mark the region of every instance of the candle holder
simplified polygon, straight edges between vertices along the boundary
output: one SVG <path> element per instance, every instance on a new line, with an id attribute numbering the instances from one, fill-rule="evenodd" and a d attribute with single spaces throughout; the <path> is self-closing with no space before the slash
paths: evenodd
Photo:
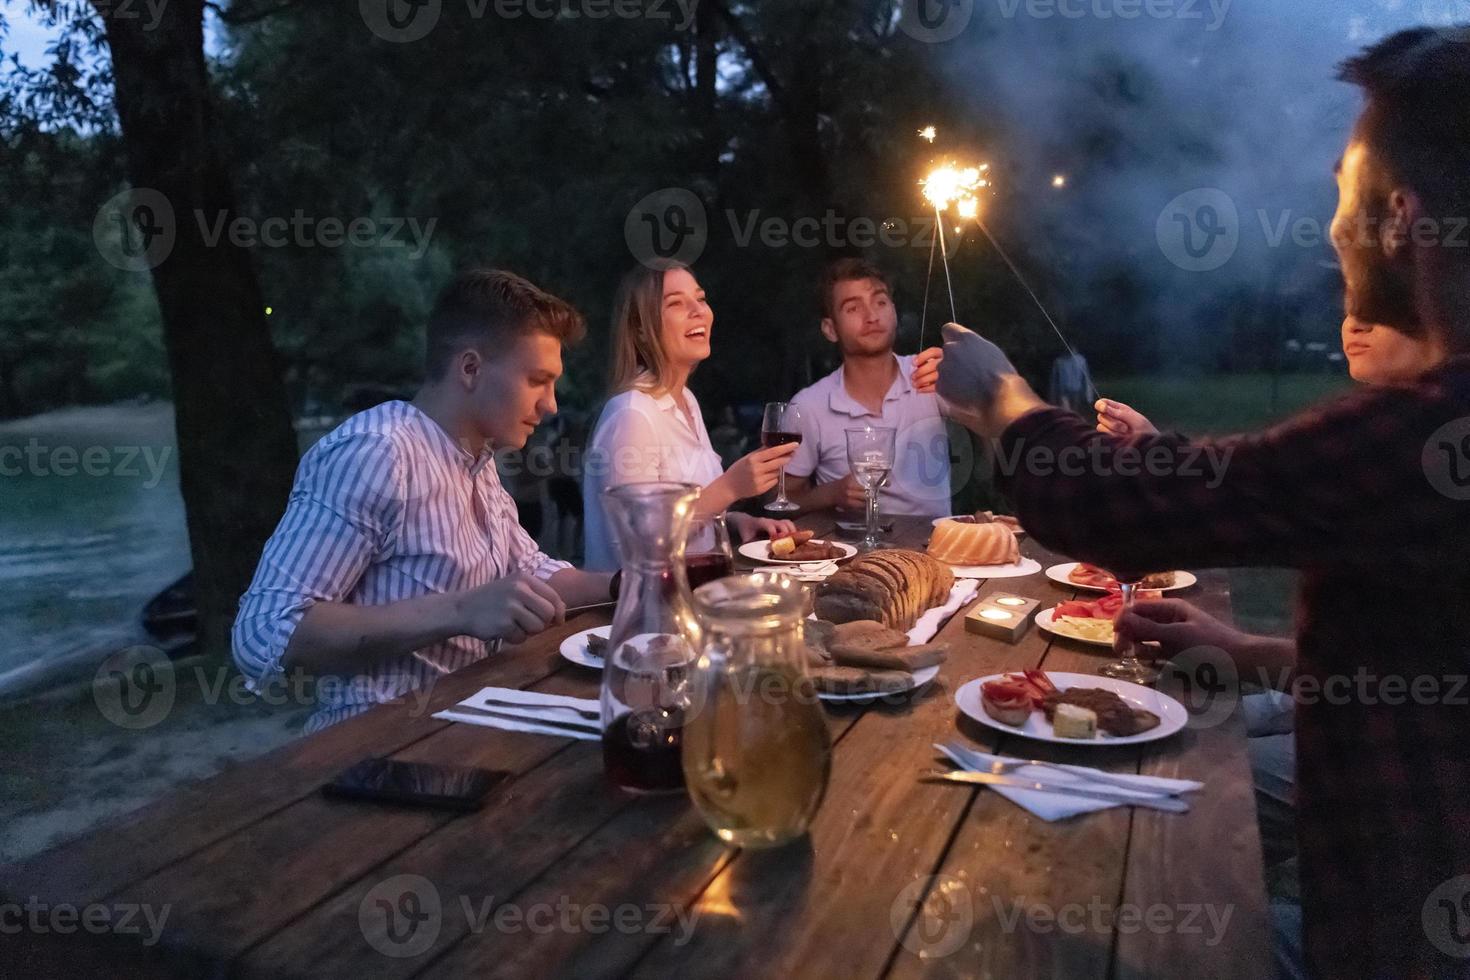
<path id="1" fill-rule="evenodd" d="M 1013 644 L 1019 641 L 1029 628 L 1040 605 L 1040 600 L 1007 593 L 994 593 L 981 599 L 967 614 L 964 621 L 966 630 Z"/>

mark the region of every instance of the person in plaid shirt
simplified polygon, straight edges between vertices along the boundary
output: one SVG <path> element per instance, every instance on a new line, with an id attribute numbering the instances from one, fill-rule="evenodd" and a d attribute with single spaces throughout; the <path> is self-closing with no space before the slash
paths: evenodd
<path id="1" fill-rule="evenodd" d="M 1261 434 L 1193 442 L 1172 434 L 1109 435 L 1039 399 L 996 346 L 960 326 L 947 324 L 938 390 L 953 416 L 981 435 L 999 437 L 1000 479 L 1025 527 L 1045 546 L 1126 574 L 1186 566 L 1280 566 L 1301 569 L 1296 661 L 1286 665 L 1297 702 L 1299 838 L 1306 956 L 1311 973 L 1322 980 L 1470 977 L 1470 547 L 1470 241 L 1470 32 L 1421 29 L 1397 34 L 1346 63 L 1342 77 L 1363 87 L 1368 100 L 1337 171 L 1341 199 L 1332 234 L 1345 274 L 1347 316 L 1392 326 L 1442 349 L 1438 364 L 1407 385 L 1355 391 Z M 1283 665 L 1247 650 L 1236 654 L 1240 676 L 1254 678 Z"/>

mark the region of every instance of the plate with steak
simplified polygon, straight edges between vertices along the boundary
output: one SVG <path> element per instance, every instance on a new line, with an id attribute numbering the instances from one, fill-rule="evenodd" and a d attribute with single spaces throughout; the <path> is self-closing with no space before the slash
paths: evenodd
<path id="1" fill-rule="evenodd" d="M 577 665 L 597 670 L 603 669 L 612 627 L 608 625 L 584 630 L 568 637 L 561 642 L 559 650 L 561 656 Z"/>
<path id="2" fill-rule="evenodd" d="M 1189 716 L 1184 706 L 1172 697 L 1148 687 L 1094 675 L 1055 671 L 1028 671 L 1021 673 L 991 675 L 966 682 L 954 695 L 959 710 L 987 727 L 1041 741 L 1084 746 L 1137 744 L 1167 738 L 1186 726 Z M 1064 715 L 1065 726 L 1057 720 Z"/>
<path id="3" fill-rule="evenodd" d="M 1069 562 L 1052 566 L 1045 570 L 1047 577 L 1064 586 L 1103 592 L 1113 591 L 1118 588 L 1117 581 L 1112 574 L 1096 566 L 1081 562 Z M 1170 591 L 1189 588 L 1196 584 L 1198 578 L 1188 571 L 1168 571 L 1148 574 L 1139 585 L 1143 590 Z"/>
<path id="4" fill-rule="evenodd" d="M 830 561 L 843 561 L 857 554 L 857 548 L 847 544 L 816 539 L 813 532 L 805 531 L 771 540 L 761 540 L 748 542 L 739 548 L 739 553 L 743 556 L 759 562 L 782 565 L 807 564 Z"/>

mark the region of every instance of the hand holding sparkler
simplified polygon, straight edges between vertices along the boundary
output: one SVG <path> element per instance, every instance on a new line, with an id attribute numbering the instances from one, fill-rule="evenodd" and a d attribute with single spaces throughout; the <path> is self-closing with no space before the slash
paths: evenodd
<path id="1" fill-rule="evenodd" d="M 926 394 L 934 391 L 939 375 L 939 365 L 943 358 L 942 348 L 932 347 L 922 351 L 915 357 L 913 374 L 911 380 L 916 391 L 922 394 Z"/>
<path id="2" fill-rule="evenodd" d="M 939 367 L 937 390 L 947 415 L 981 436 L 998 437 L 1012 421 L 1033 410 L 1048 407 L 1019 374 L 1004 352 L 996 345 L 965 327 L 952 322 L 943 325 L 944 355 Z"/>
<path id="3" fill-rule="evenodd" d="M 936 219 L 937 243 L 942 253 L 946 284 L 948 288 L 952 321 L 958 318 L 945 241 L 943 213 L 951 208 L 961 220 L 973 220 L 1050 326 L 1069 354 L 1076 356 L 1076 352 L 1027 280 L 994 236 L 980 214 L 978 194 L 991 183 L 986 177 L 990 165 L 984 163 L 976 167 L 959 167 L 947 162 L 933 169 L 921 183 L 925 199 L 933 206 Z M 920 323 L 919 345 L 922 350 L 927 313 L 929 282 L 933 274 L 934 250 L 932 244 Z M 926 126 L 918 134 L 928 142 L 933 143 L 938 133 L 933 126 Z M 1051 182 L 1052 187 L 1059 190 L 1068 186 L 1065 174 L 1055 174 Z M 1088 382 L 1092 397 L 1101 398 L 1089 378 Z"/>

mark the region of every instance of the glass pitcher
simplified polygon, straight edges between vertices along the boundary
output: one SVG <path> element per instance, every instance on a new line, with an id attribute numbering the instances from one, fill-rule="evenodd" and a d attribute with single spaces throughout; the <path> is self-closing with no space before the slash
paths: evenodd
<path id="1" fill-rule="evenodd" d="M 624 789 L 641 793 L 675 791 L 684 788 L 680 754 L 685 718 L 690 709 L 689 680 L 702 634 L 691 605 L 684 561 L 686 538 L 700 488 L 690 483 L 630 483 L 605 490 L 604 502 L 615 529 L 622 560 L 622 580 L 608 644 L 600 696 L 605 768 L 612 781 Z"/>
<path id="2" fill-rule="evenodd" d="M 807 672 L 802 623 L 806 598 L 804 585 L 783 574 L 764 573 L 723 578 L 695 590 L 694 603 L 705 632 L 705 643 L 693 676 L 693 697 L 700 709 L 690 713 L 684 729 L 683 768 L 690 795 L 713 831 L 723 840 L 742 847 L 775 847 L 803 836 L 825 793 L 829 777 L 831 747 L 827 721 Z"/>

